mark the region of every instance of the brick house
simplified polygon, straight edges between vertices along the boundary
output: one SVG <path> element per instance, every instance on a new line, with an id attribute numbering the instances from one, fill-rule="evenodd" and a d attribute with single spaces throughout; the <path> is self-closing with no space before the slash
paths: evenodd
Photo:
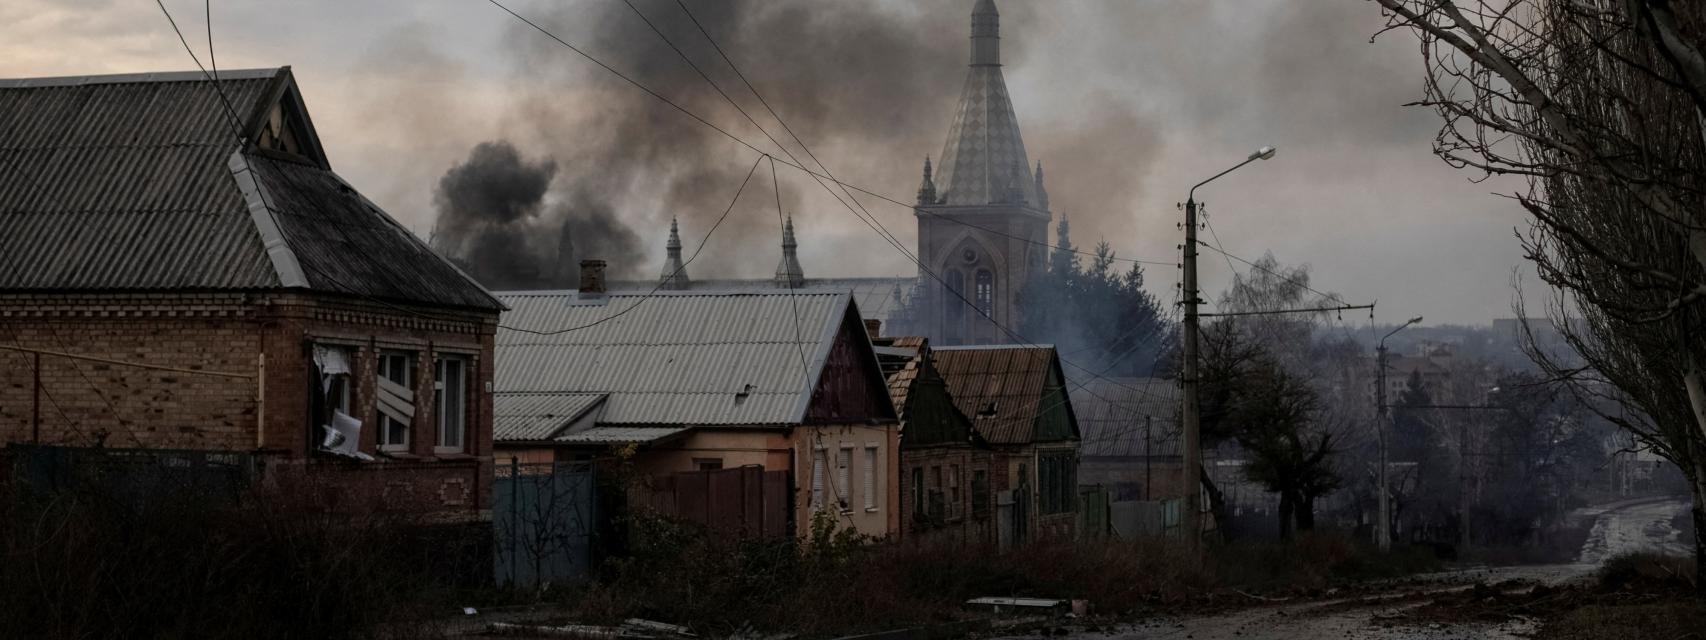
<path id="1" fill-rule="evenodd" d="M 897 530 L 898 424 L 884 380 L 850 293 L 825 290 L 603 292 L 600 261 L 583 268 L 582 290 L 499 293 L 511 310 L 496 339 L 496 443 L 499 458 L 533 462 L 594 460 L 626 463 L 636 478 L 656 480 L 679 473 L 752 467 L 787 472 L 785 485 L 764 488 L 768 505 L 773 492 L 789 505 L 783 530 L 806 534 L 813 514 L 823 511 L 862 533 L 884 536 Z M 710 521 L 741 518 L 737 502 L 688 505 Z M 642 481 L 641 492 L 658 487 Z"/>
<path id="2" fill-rule="evenodd" d="M 0 80 L 0 361 L 0 442 L 69 446 L 242 452 L 256 454 L 265 487 L 317 482 L 316 501 L 331 508 L 373 504 L 467 519 L 489 516 L 491 481 L 491 408 L 492 342 L 502 304 L 332 171 L 290 68 L 222 71 L 217 86 L 198 72 Z"/>
<path id="3" fill-rule="evenodd" d="M 1058 355 L 1052 346 L 956 346 L 933 348 L 931 357 L 959 411 L 969 418 L 973 429 L 996 452 L 989 482 L 997 500 L 996 538 L 1000 549 L 1010 549 L 1038 539 L 1073 539 L 1076 534 L 1077 504 L 1077 472 L 1080 434 Z"/>
<path id="4" fill-rule="evenodd" d="M 971 425 L 971 421 L 957 408 L 941 374 L 936 369 L 927 338 L 920 337 L 872 337 L 888 377 L 890 394 L 901 419 L 901 459 L 899 481 L 901 501 L 900 538 L 909 542 L 990 545 L 997 540 L 995 493 L 992 489 L 992 478 L 1000 457 Z"/>

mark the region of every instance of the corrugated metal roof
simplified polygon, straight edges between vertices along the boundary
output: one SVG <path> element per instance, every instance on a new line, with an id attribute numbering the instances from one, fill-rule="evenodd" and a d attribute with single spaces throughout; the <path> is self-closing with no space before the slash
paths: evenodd
<path id="1" fill-rule="evenodd" d="M 238 144 L 233 129 L 251 132 L 281 95 L 302 124 L 295 132 L 317 157 L 319 144 L 299 102 L 289 67 L 222 72 L 218 88 L 197 72 L 0 80 L 0 256 L 0 289 L 64 290 L 263 289 L 294 285 L 279 273 L 230 163 Z M 245 153 L 268 190 L 266 194 L 288 249 L 307 269 L 311 289 L 402 301 L 496 309 L 498 302 L 327 169 Z"/>
<path id="2" fill-rule="evenodd" d="M 500 442 L 527 442 L 548 440 L 577 419 L 599 406 L 606 396 L 599 393 L 537 393 L 533 394 L 495 393 L 493 397 L 494 440 Z"/>
<path id="3" fill-rule="evenodd" d="M 973 427 L 989 442 L 1003 444 L 1023 444 L 1033 441 L 1039 411 L 1057 409 L 1041 405 L 1051 374 L 1057 372 L 1055 349 L 1051 346 L 959 346 L 934 348 L 933 353 L 935 367 L 947 382 L 948 390 L 960 411 L 972 420 Z"/>
<path id="4" fill-rule="evenodd" d="M 556 442 L 568 444 L 617 444 L 648 443 L 688 431 L 687 427 L 594 427 L 583 431 L 561 435 L 553 439 Z"/>
<path id="5" fill-rule="evenodd" d="M 1098 378 L 1079 386 L 1074 381 L 1068 388 L 1081 433 L 1081 455 L 1088 457 L 1120 457 L 1175 456 L 1181 452 L 1178 422 L 1181 395 L 1176 381 L 1157 378 Z"/>
<path id="6" fill-rule="evenodd" d="M 0 289 L 66 289 L 265 288 L 279 285 L 225 161 L 236 145 L 222 101 L 210 82 L 146 80 L 139 76 L 14 80 L 0 82 L 0 253 L 9 257 L 0 273 Z M 236 74 L 220 84 L 236 111 L 247 117 L 283 69 Z"/>
<path id="7" fill-rule="evenodd" d="M 803 289 L 792 296 L 788 291 L 609 293 L 602 303 L 589 304 L 572 291 L 498 293 L 499 299 L 511 308 L 496 338 L 495 388 L 500 392 L 609 393 L 600 425 L 779 425 L 800 423 L 837 331 L 851 304 L 848 293 Z M 551 335 L 531 334 L 508 327 L 544 332 L 585 327 Z"/>

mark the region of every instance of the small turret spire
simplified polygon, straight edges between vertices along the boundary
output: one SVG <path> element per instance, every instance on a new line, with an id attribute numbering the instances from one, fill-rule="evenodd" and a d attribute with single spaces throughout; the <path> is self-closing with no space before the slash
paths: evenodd
<path id="1" fill-rule="evenodd" d="M 776 271 L 775 280 L 778 286 L 791 288 L 802 286 L 804 282 L 803 270 L 797 257 L 797 245 L 791 215 L 787 219 L 784 226 L 782 243 L 783 255 Z"/>
<path id="2" fill-rule="evenodd" d="M 924 163 L 923 172 L 923 177 L 920 188 L 917 195 L 917 202 L 921 205 L 936 204 L 938 200 L 936 188 L 933 178 L 931 159 L 927 156 Z"/>
<path id="3" fill-rule="evenodd" d="M 1044 176 L 1042 164 L 1039 159 L 1037 163 L 1034 175 L 1034 191 L 1036 195 L 1038 208 L 1044 211 L 1049 211 L 1049 200 L 1047 192 L 1044 186 Z"/>
<path id="4" fill-rule="evenodd" d="M 671 290 L 686 290 L 691 284 L 682 257 L 682 245 L 679 235 L 678 221 L 672 218 L 669 236 L 666 246 L 667 254 L 660 278 L 661 288 Z"/>

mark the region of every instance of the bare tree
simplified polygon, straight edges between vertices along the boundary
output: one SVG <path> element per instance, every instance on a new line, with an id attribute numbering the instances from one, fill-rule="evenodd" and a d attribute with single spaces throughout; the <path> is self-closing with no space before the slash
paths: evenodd
<path id="1" fill-rule="evenodd" d="M 1697 303 L 1706 293 L 1706 211 L 1702 197 L 1706 174 L 1706 57 L 1701 54 L 1706 5 L 1659 0 L 1376 0 L 1390 17 L 1388 30 L 1407 29 L 1419 37 L 1425 70 L 1425 104 L 1443 118 L 1434 151 L 1449 164 L 1490 176 L 1515 176 L 1527 184 L 1512 195 L 1531 216 L 1530 230 L 1522 238 L 1528 257 L 1555 295 L 1546 304 L 1553 323 L 1583 360 L 1571 363 L 1528 343 L 1531 356 L 1594 407 L 1606 401 L 1634 411 L 1602 412 L 1680 466 L 1692 482 L 1696 531 L 1706 532 L 1706 345 L 1696 339 L 1704 318 Z M 1706 539 L 1696 537 L 1697 563 L 1706 570 Z"/>

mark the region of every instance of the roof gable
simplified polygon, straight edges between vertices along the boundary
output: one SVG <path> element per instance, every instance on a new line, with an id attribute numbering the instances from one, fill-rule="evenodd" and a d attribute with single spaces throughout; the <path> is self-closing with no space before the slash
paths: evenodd
<path id="1" fill-rule="evenodd" d="M 992 444 L 1025 444 L 1056 439 L 1075 439 L 1077 435 L 1069 399 L 1061 392 L 1051 399 L 1049 395 L 1061 388 L 1060 364 L 1053 346 L 976 346 L 972 347 L 944 347 L 934 350 L 933 356 L 956 406 L 971 420 L 974 429 Z M 1045 418 L 1062 421 L 1070 435 L 1050 432 L 1038 433 L 1038 423 Z"/>
<path id="2" fill-rule="evenodd" d="M 893 404 L 875 352 L 854 304 L 850 302 L 845 309 L 841 321 L 834 326 L 834 335 L 827 339 L 828 354 L 817 372 L 810 403 L 805 412 L 805 421 L 816 424 L 890 422 L 897 420 L 896 408 Z"/>
<path id="3" fill-rule="evenodd" d="M 970 421 L 955 405 L 946 383 L 934 366 L 932 356 L 928 349 L 921 348 L 920 353 L 889 377 L 891 395 L 903 419 L 901 447 L 908 449 L 945 445 L 960 445 L 980 443 L 982 439 L 976 436 Z"/>

